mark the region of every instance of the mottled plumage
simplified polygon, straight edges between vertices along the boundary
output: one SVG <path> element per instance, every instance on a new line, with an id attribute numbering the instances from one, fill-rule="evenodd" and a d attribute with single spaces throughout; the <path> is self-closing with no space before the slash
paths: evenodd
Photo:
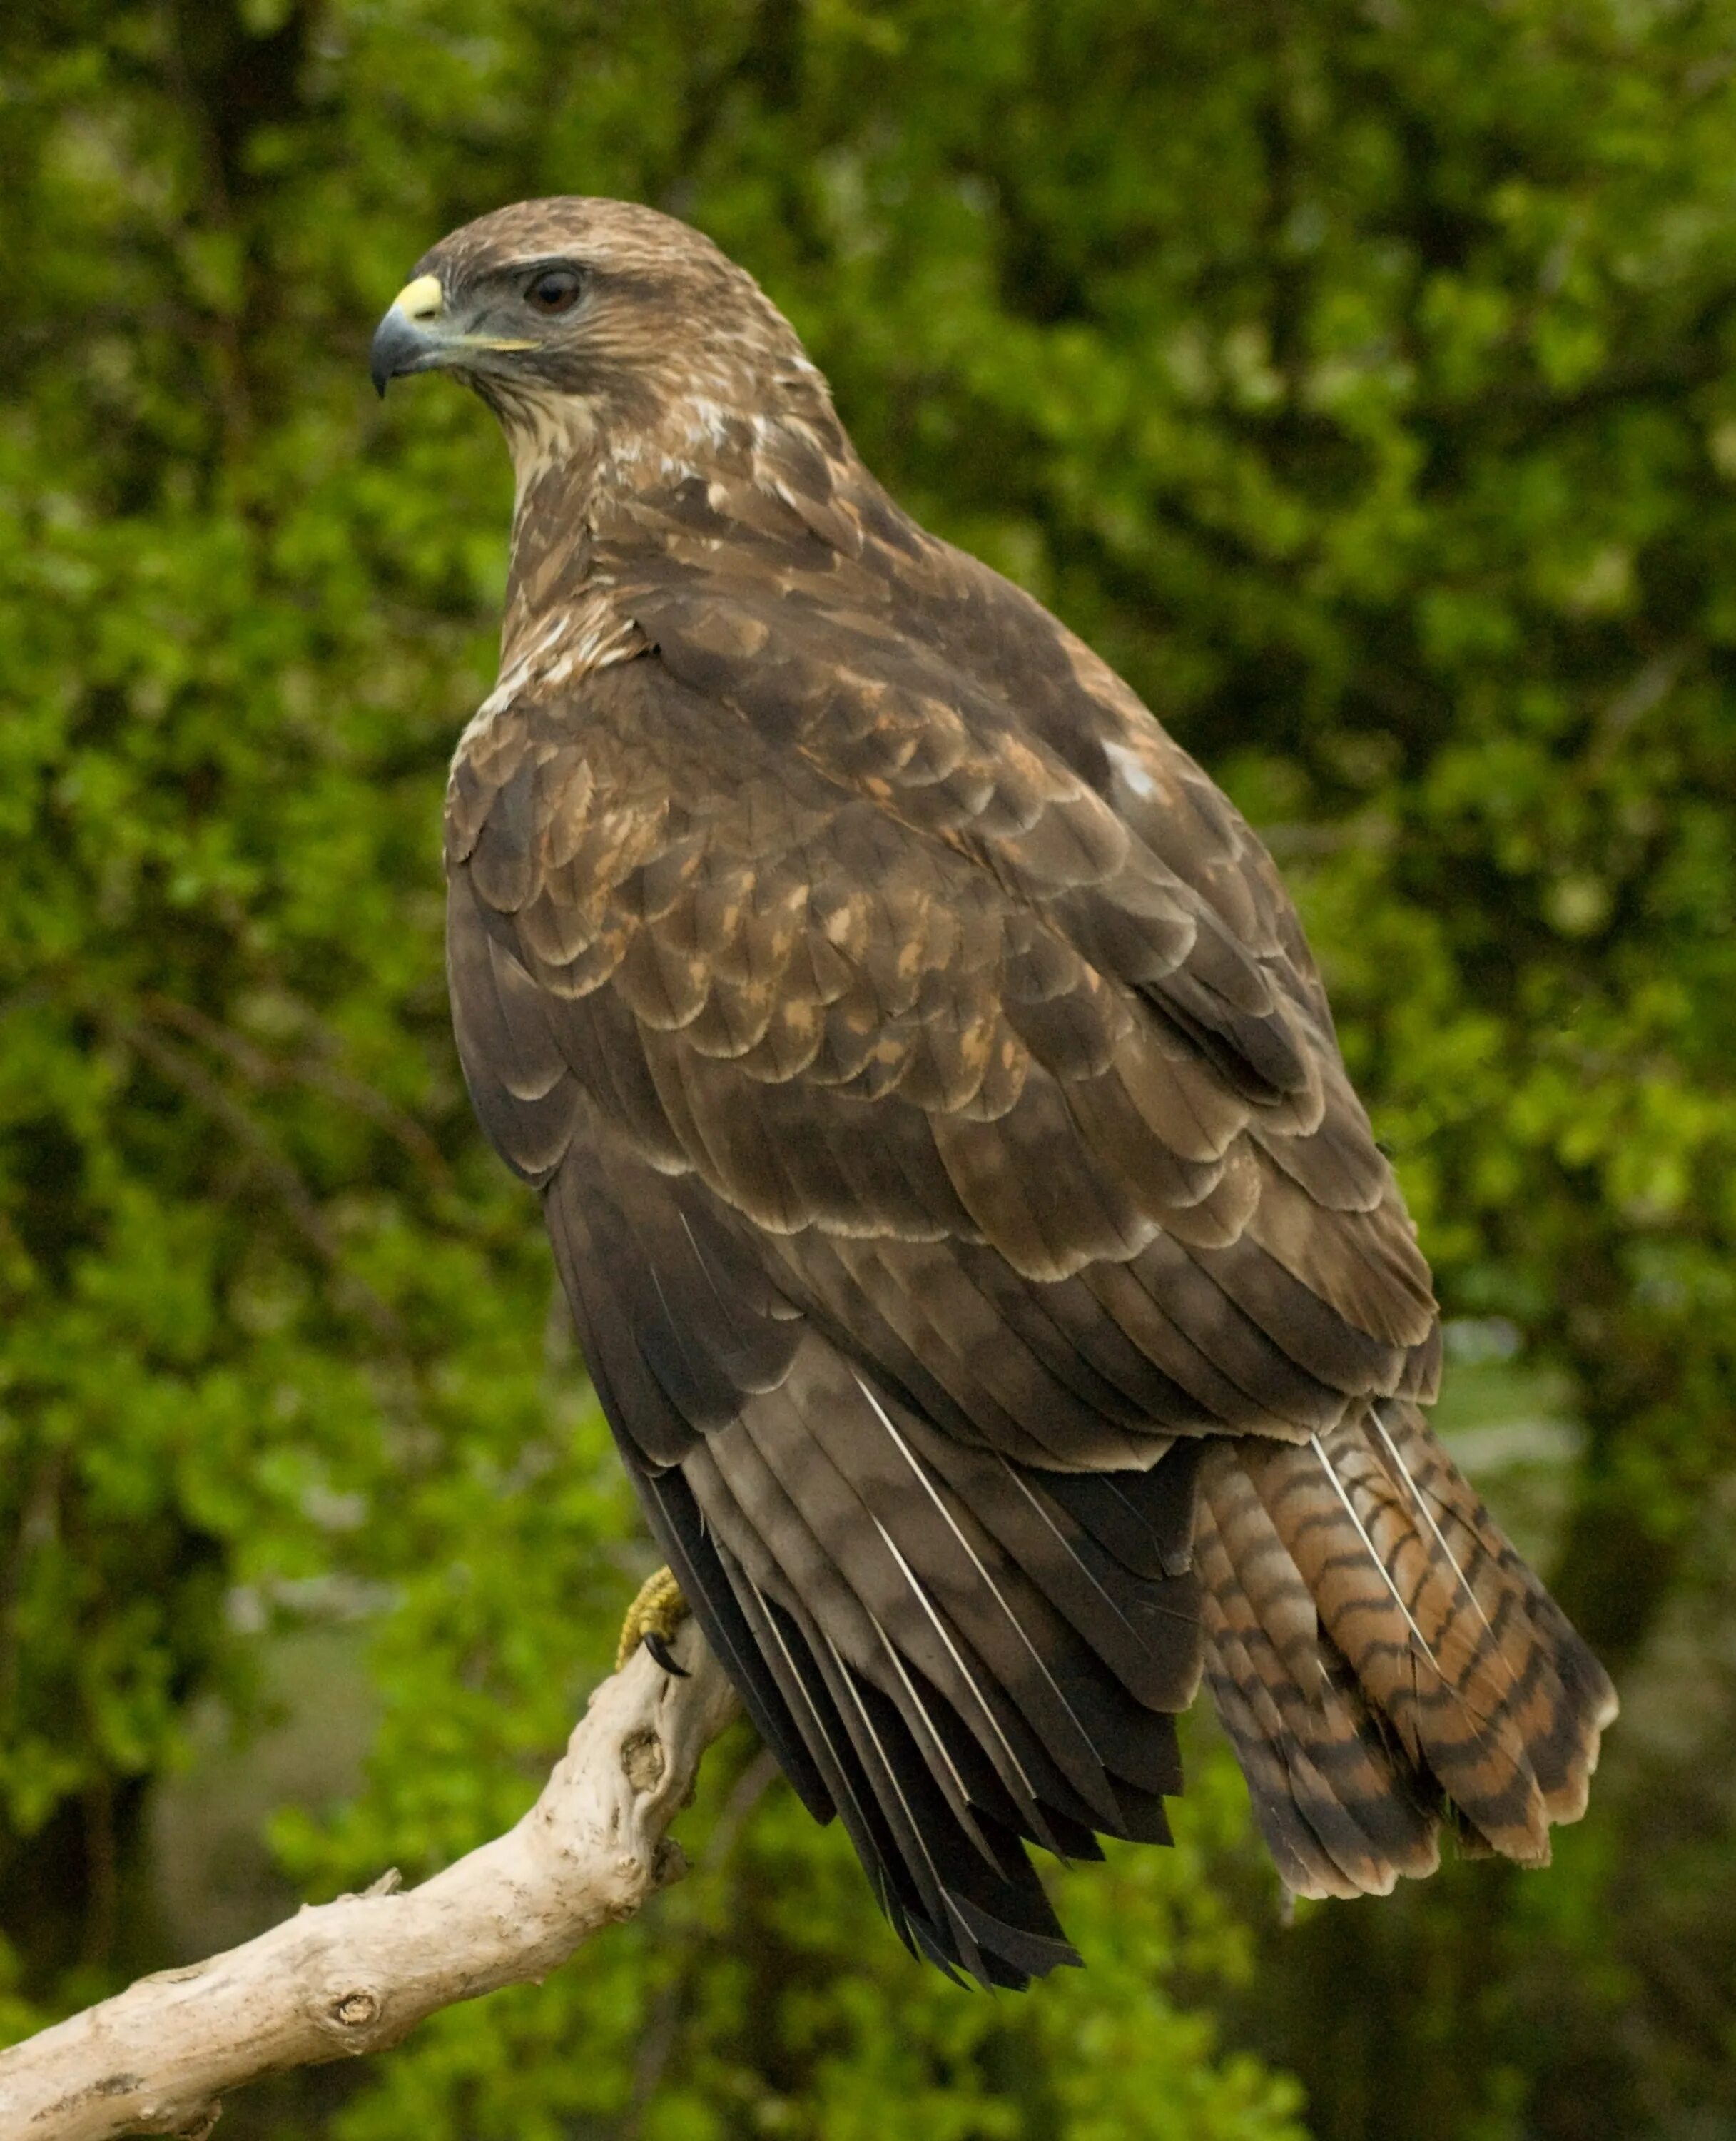
<path id="1" fill-rule="evenodd" d="M 538 1188 L 594 1381 L 660 1543 L 760 1730 L 815 1814 L 842 1817 L 893 1922 L 919 1951 L 991 1983 L 1018 1984 L 1070 1956 L 1023 1845 L 1092 1857 L 1099 1833 L 1160 1839 L 1180 1774 L 1173 1720 L 1207 1676 L 1286 1881 L 1302 1893 L 1354 1894 L 1432 1868 L 1443 1819 L 1471 1845 L 1541 1862 L 1551 1822 L 1576 1816 L 1613 1699 L 1606 1678 L 1427 1431 L 1439 1323 L 1412 1223 L 1341 1065 L 1320 982 L 1272 864 L 1244 821 L 1119 680 L 1030 597 L 912 523 L 862 466 L 791 331 L 749 278 L 696 234 L 643 208 L 564 199 L 504 209 L 437 245 L 381 331 L 376 370 L 456 369 L 501 415 L 519 475 L 501 681 L 458 746 L 447 808 L 450 978 L 460 1051 L 480 1120 L 509 1163 Z"/>

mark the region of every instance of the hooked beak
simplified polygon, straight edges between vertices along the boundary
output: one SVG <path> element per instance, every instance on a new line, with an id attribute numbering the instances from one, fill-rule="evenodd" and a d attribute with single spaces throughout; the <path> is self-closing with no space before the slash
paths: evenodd
<path id="1" fill-rule="evenodd" d="M 377 327 L 371 346 L 370 373 L 377 392 L 382 398 L 392 377 L 461 363 L 474 352 L 526 351 L 537 346 L 534 342 L 465 332 L 447 308 L 445 294 L 437 277 L 428 273 L 416 278 L 399 293 Z"/>
<path id="2" fill-rule="evenodd" d="M 371 345 L 370 374 L 377 393 L 383 397 L 389 382 L 395 377 L 430 368 L 440 362 L 447 343 L 439 330 L 445 308 L 444 293 L 437 278 L 425 274 L 413 280 L 399 293 L 379 324 Z"/>

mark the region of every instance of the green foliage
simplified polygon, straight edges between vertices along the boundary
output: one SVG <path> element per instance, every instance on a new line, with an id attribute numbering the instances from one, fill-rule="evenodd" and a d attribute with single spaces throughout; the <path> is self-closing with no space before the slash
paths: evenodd
<path id="1" fill-rule="evenodd" d="M 8 2031 L 155 1961 L 145 1809 L 204 1696 L 244 1717 L 258 1642 L 307 1615 L 365 1615 L 384 1717 L 365 1789 L 335 1819 L 280 1824 L 285 1863 L 320 1888 L 434 1865 L 517 1814 L 558 1740 L 645 1553 L 603 1435 L 560 1336 L 532 1212 L 472 1128 L 445 1026 L 435 837 L 445 755 L 490 675 L 510 486 L 488 418 L 440 384 L 367 398 L 366 336 L 423 247 L 470 214 L 540 190 L 623 193 L 691 216 L 756 270 L 807 337 L 868 460 L 922 517 L 1028 583 L 1113 659 L 1265 829 L 1302 899 L 1358 1075 L 1397 1159 L 1455 1317 L 1505 1319 L 1586 1429 L 1560 1493 L 1558 1585 L 1631 1697 L 1594 1816 L 1547 1882 L 1467 1867 L 1390 1903 L 1316 1912 L 1280 1935 L 1220 1755 L 1205 1755 L 1179 1848 L 1061 1877 L 1090 1968 L 1017 2002 L 982 2001 L 915 1970 L 878 1926 L 845 1852 L 775 1790 L 747 1812 L 752 1750 L 715 1760 L 691 1827 L 703 1870 L 546 1987 L 453 2013 L 347 2092 L 333 2135 L 854 2134 L 898 2119 L 942 2135 L 1275 2137 L 1297 2132 L 1295 2094 L 1223 2035 L 1305 2073 L 1317 2134 L 1447 2139 L 1721 2132 L 1734 2119 L 1736 1662 L 1728 1647 L 1736 1336 L 1736 85 L 1733 0 L 1369 0 L 1223 10 L 1158 0 L 17 0 L 0 28 L 0 352 L 15 382 L 0 430 L 0 2025 Z"/>

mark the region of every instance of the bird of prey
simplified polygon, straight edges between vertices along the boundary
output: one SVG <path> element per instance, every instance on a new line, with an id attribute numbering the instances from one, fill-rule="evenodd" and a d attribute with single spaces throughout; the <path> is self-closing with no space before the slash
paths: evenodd
<path id="1" fill-rule="evenodd" d="M 641 205 L 569 197 L 513 205 L 458 229 L 424 256 L 374 337 L 373 378 L 443 369 L 473 387 L 501 421 L 518 477 L 500 678 L 458 743 L 446 803 L 450 979 L 459 1051 L 480 1122 L 509 1165 L 538 1189 L 590 1374 L 679 1592 L 806 1805 L 843 1821 L 884 1908 L 912 1949 L 983 1983 L 1016 1986 L 1075 1956 L 1025 1848 L 1092 1858 L 1101 1835 L 1160 1841 L 1181 1778 L 1174 1719 L 1207 1680 L 1284 1883 L 1306 1896 L 1379 1892 L 1438 1863 L 1439 1835 L 1538 1864 L 1552 1823 L 1578 1817 L 1614 1695 L 1601 1668 L 1429 1431 L 1440 1322 L 1412 1223 L 1341 1062 L 1320 978 L 1272 864 L 1247 824 L 1123 682 L 1032 598 L 912 521 L 863 465 L 797 336 L 750 276 L 695 230 Z"/>

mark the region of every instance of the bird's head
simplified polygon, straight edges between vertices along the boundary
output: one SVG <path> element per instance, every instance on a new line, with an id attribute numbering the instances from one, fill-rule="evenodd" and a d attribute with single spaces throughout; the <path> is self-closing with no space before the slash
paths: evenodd
<path id="1" fill-rule="evenodd" d="M 643 206 L 603 199 L 563 197 L 514 204 L 460 228 L 426 253 L 379 325 L 371 347 L 371 377 L 381 395 L 393 377 L 432 370 L 450 371 L 475 389 L 500 417 L 518 465 L 521 491 L 549 465 L 602 455 L 617 462 L 702 463 L 738 411 L 828 408 L 824 386 L 785 320 L 750 277 L 696 229 Z"/>

